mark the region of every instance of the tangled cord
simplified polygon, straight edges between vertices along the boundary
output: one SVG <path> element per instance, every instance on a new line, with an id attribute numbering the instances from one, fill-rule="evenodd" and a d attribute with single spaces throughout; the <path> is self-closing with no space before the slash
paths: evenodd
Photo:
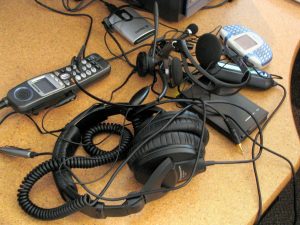
<path id="1" fill-rule="evenodd" d="M 85 157 L 73 157 L 66 159 L 52 159 L 42 163 L 30 172 L 24 179 L 18 191 L 18 202 L 21 208 L 32 217 L 43 220 L 50 220 L 59 219 L 65 217 L 83 209 L 93 204 L 88 194 L 78 196 L 78 198 L 67 202 L 59 207 L 48 209 L 39 207 L 30 200 L 29 194 L 35 183 L 47 174 L 54 171 L 58 171 L 61 167 L 63 165 L 69 168 L 78 168 L 85 169 L 97 167 L 109 163 L 114 162 L 116 158 L 121 159 L 127 155 L 132 138 L 132 135 L 128 129 L 118 124 L 102 123 L 89 128 L 83 136 L 84 148 L 89 154 L 94 156 L 89 158 Z M 103 133 L 111 133 L 120 135 L 122 134 L 120 145 L 109 152 L 106 152 L 100 149 L 93 143 L 92 139 L 97 135 Z"/>

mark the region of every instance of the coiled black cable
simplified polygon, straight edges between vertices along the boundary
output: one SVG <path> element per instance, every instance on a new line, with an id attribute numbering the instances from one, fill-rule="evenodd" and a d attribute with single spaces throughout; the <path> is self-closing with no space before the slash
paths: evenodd
<path id="1" fill-rule="evenodd" d="M 48 209 L 39 207 L 30 200 L 29 194 L 35 183 L 48 173 L 59 170 L 62 164 L 63 165 L 69 168 L 92 168 L 113 162 L 116 158 L 121 159 L 126 157 L 132 139 L 132 135 L 128 129 L 118 124 L 111 124 L 101 123 L 103 124 L 96 125 L 87 130 L 83 136 L 84 142 L 88 144 L 84 149 L 94 157 L 76 157 L 57 159 L 52 159 L 42 163 L 30 172 L 24 179 L 18 191 L 18 202 L 20 206 L 26 213 L 35 218 L 43 220 L 50 220 L 59 219 L 65 217 L 83 209 L 88 206 L 91 206 L 92 202 L 88 194 L 78 196 L 78 198 L 68 202 L 58 207 Z M 120 146 L 116 147 L 113 151 L 107 152 L 101 150 L 93 144 L 92 140 L 94 136 L 100 133 L 109 133 L 120 134 L 123 131 L 122 137 L 120 142 Z"/>
<path id="2" fill-rule="evenodd" d="M 128 146 L 132 138 L 132 135 L 130 131 L 126 128 L 118 124 L 102 123 L 100 123 L 90 128 L 83 136 L 83 140 L 82 138 L 84 148 L 87 153 L 92 156 L 95 156 L 104 154 L 108 155 L 109 158 L 114 158 L 119 157 L 119 159 L 123 159 L 126 155 Z M 116 146 L 113 150 L 108 152 L 104 151 L 99 148 L 93 143 L 93 139 L 97 134 L 101 134 L 102 133 L 107 133 L 120 135 L 122 138 L 120 145 Z"/>

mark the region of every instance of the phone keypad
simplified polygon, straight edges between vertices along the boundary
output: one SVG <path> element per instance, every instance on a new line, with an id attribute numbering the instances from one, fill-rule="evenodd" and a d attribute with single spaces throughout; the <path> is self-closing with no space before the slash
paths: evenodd
<path id="1" fill-rule="evenodd" d="M 107 65 L 103 65 L 103 63 L 106 63 L 99 55 L 93 54 L 81 60 L 78 66 L 76 65 L 72 65 L 65 67 L 53 72 L 53 73 L 57 78 L 58 82 L 62 82 L 67 86 L 73 85 L 74 83 L 73 78 L 75 78 L 78 82 L 82 82 L 87 79 L 91 76 L 96 74 L 102 70 Z"/>

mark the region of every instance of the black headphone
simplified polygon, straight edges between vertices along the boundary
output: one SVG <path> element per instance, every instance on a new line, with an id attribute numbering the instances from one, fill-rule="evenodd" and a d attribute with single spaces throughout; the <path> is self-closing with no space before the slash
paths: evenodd
<path id="1" fill-rule="evenodd" d="M 145 204 L 161 197 L 167 192 L 169 188 L 174 188 L 176 184 L 185 180 L 194 175 L 193 171 L 197 158 L 198 160 L 196 174 L 205 171 L 205 165 L 204 158 L 206 145 L 209 139 L 209 135 L 206 128 L 202 131 L 203 125 L 202 121 L 196 114 L 186 111 L 177 117 L 158 136 L 151 137 L 171 120 L 177 112 L 167 112 L 157 107 L 144 109 L 137 108 L 144 112 L 136 114 L 134 109 L 128 110 L 120 106 L 94 105 L 73 119 L 64 129 L 57 141 L 54 150 L 53 159 L 45 162 L 29 173 L 24 180 L 19 190 L 18 198 L 19 204 L 24 211 L 35 218 L 46 220 L 51 220 L 64 217 L 78 211 L 95 218 L 101 218 L 123 216 L 139 212 Z M 127 162 L 135 177 L 140 183 L 144 184 L 140 194 L 136 193 L 128 194 L 125 202 L 121 205 L 107 205 L 99 201 L 92 201 L 88 195 L 79 195 L 76 186 L 68 169 L 61 165 L 65 165 L 69 168 L 90 168 L 113 162 L 117 158 Z M 44 209 L 37 206 L 29 200 L 29 193 L 34 184 L 41 178 L 49 172 L 53 172 L 57 187 L 62 197 L 67 202 L 63 205 L 53 209 Z M 103 151 L 93 144 L 92 140 L 95 135 L 106 132 L 122 135 L 120 147 L 108 152 Z M 134 137 L 128 129 L 120 125 L 103 123 L 112 115 L 123 115 L 133 123 Z M 73 157 L 81 141 L 84 148 L 93 158 Z M 199 151 L 202 132 L 204 132 L 202 147 Z M 145 145 L 140 146 L 145 139 L 150 139 Z"/>
<path id="2" fill-rule="evenodd" d="M 179 86 L 182 82 L 183 80 L 183 76 L 182 65 L 180 59 L 176 57 L 171 57 L 163 58 L 158 55 L 156 55 L 154 61 L 152 56 L 149 51 L 149 53 L 144 52 L 140 52 L 137 57 L 136 62 L 137 70 L 138 74 L 140 77 L 144 77 L 148 74 L 154 75 L 156 70 L 161 75 L 159 76 L 164 78 L 162 78 L 163 83 L 164 87 L 167 86 L 166 83 L 171 87 Z M 155 70 L 157 65 L 159 69 Z"/>
<path id="3" fill-rule="evenodd" d="M 183 80 L 183 74 L 181 62 L 179 58 L 169 56 L 169 54 L 165 55 L 158 54 L 157 38 L 159 22 L 159 14 L 158 5 L 156 1 L 154 3 L 154 15 L 155 33 L 154 40 L 153 44 L 148 53 L 144 52 L 139 53 L 136 59 L 136 64 L 137 72 L 140 77 L 144 77 L 148 74 L 155 75 L 157 71 L 163 83 L 163 89 L 161 93 L 158 98 L 159 99 L 163 98 L 167 91 L 168 86 L 173 87 L 180 85 Z"/>

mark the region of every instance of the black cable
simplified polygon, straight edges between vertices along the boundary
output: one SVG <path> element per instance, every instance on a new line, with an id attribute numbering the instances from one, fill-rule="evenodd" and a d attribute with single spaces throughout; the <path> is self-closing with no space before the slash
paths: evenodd
<path id="1" fill-rule="evenodd" d="M 108 157 L 115 158 L 108 170 L 104 173 L 98 178 L 94 180 L 86 182 L 82 182 L 80 179 L 81 184 L 85 185 L 94 183 L 104 178 L 108 174 L 112 171 L 118 161 L 123 159 L 126 155 L 127 150 L 132 136 L 129 130 L 125 126 L 126 118 L 129 111 L 127 111 L 123 121 L 123 125 L 102 123 L 91 128 L 84 134 L 83 141 L 86 145 L 84 148 L 85 150 L 90 156 L 95 157 L 101 155 L 105 155 Z M 107 132 L 110 134 L 116 134 L 120 135 L 120 140 L 118 146 L 112 150 L 108 153 L 104 151 L 97 147 L 97 145 L 93 143 L 93 138 L 96 134 Z M 76 176 L 71 170 L 71 169 L 66 166 L 65 162 L 75 157 L 71 157 L 65 160 L 64 159 L 64 164 L 61 164 L 59 168 L 60 174 L 63 165 L 65 169 L 67 169 L 72 176 Z M 107 138 L 105 138 L 100 142 L 104 143 L 102 142 Z M 79 184 L 76 181 L 75 184 Z M 65 177 L 61 174 L 63 178 Z"/>
<path id="2" fill-rule="evenodd" d="M 38 207 L 31 201 L 29 197 L 29 193 L 36 182 L 45 175 L 50 172 L 58 170 L 62 163 L 64 165 L 71 168 L 91 168 L 108 163 L 114 161 L 116 157 L 124 158 L 126 156 L 128 147 L 132 137 L 129 131 L 125 132 L 124 126 L 122 126 L 121 131 L 114 125 L 107 125 L 106 127 L 112 131 L 119 133 L 122 133 L 123 137 L 121 140 L 120 148 L 116 149 L 111 152 L 103 152 L 102 150 L 100 156 L 98 152 L 93 150 L 91 140 L 94 135 L 102 129 L 98 127 L 93 127 L 88 131 L 92 134 L 87 133 L 88 137 L 85 137 L 85 141 L 87 142 L 87 149 L 91 150 L 91 154 L 95 153 L 98 155 L 91 159 L 85 157 L 81 157 L 71 158 L 67 160 L 63 159 L 55 159 L 49 160 L 41 164 L 35 169 L 28 174 L 24 179 L 18 191 L 18 201 L 20 206 L 25 212 L 34 217 L 40 219 L 47 220 L 51 220 L 61 218 L 71 214 L 80 210 L 87 206 L 91 205 L 90 199 L 88 195 L 84 195 L 79 197 L 75 200 L 69 201 L 58 207 L 51 209 L 47 209 Z"/>
<path id="3" fill-rule="evenodd" d="M 10 117 L 15 114 L 17 114 L 17 112 L 15 111 L 14 111 L 7 113 L 2 119 L 1 117 L 0 124 L 1 126 L 3 122 Z"/>
<path id="4" fill-rule="evenodd" d="M 208 9 L 212 9 L 220 7 L 226 4 L 227 3 L 231 2 L 233 0 L 223 0 L 223 1 L 214 5 L 211 5 L 205 6 L 201 9 L 205 9 L 203 10 Z"/>
<path id="5" fill-rule="evenodd" d="M 73 184 L 85 185 L 94 183 L 102 179 L 109 173 L 110 173 L 116 164 L 118 160 L 117 156 L 116 159 L 114 163 L 109 168 L 105 173 L 98 178 L 92 181 L 86 182 L 82 181 L 72 170 L 64 165 L 65 166 L 64 168 L 68 170 L 68 171 L 71 175 L 77 181 Z M 151 123 L 162 111 L 163 110 L 161 110 L 157 112 L 146 125 L 139 130 L 139 132 L 148 127 Z M 89 193 L 90 193 L 95 196 L 97 195 L 97 194 L 93 192 L 88 188 L 86 186 L 82 187 Z M 61 170 L 63 165 L 64 164 L 61 164 L 59 169 L 60 173 L 62 172 Z M 123 124 L 123 128 L 124 126 L 125 128 L 124 123 L 126 119 L 126 116 L 125 116 Z M 66 161 L 70 159 L 71 158 L 77 157 L 75 156 L 74 156 L 67 159 L 66 160 Z M 63 175 L 62 177 L 67 183 L 67 179 L 66 181 Z M 77 194 L 75 191 L 72 193 Z M 122 135 L 120 139 L 122 140 Z M 124 133 L 122 132 L 121 132 L 122 134 Z M 119 145 L 120 147 L 120 144 Z"/>
<path id="6" fill-rule="evenodd" d="M 254 146 L 257 145 L 266 150 L 267 148 L 265 147 L 261 144 L 257 143 L 257 141 L 258 137 L 262 135 L 260 132 L 256 134 L 255 138 L 253 139 L 248 135 L 246 131 L 245 132 L 237 122 L 236 124 L 247 136 L 249 138 L 253 141 L 252 153 L 253 167 L 256 179 L 257 186 L 258 190 L 259 200 L 259 210 L 258 215 L 256 219 L 255 224 L 259 223 L 260 220 L 262 215 L 262 203 L 261 194 L 260 190 L 258 177 L 255 162 L 253 159 L 254 159 L 258 156 L 260 157 L 260 156 L 262 152 L 260 150 L 259 154 L 254 158 Z M 283 89 L 283 96 L 279 103 L 262 126 L 261 129 L 264 130 L 265 128 L 277 112 L 283 103 L 286 97 L 286 93 L 287 94 L 285 87 L 280 84 L 276 84 Z M 236 162 L 223 161 L 216 164 L 230 164 L 243 163 L 242 161 Z M 296 200 L 294 202 L 294 209 L 297 209 L 297 205 Z M 294 221 L 297 221 L 297 210 L 295 212 L 296 217 L 295 215 Z M 296 188 L 294 185 L 294 190 L 296 190 Z M 231 119 L 235 122 L 233 118 Z M 289 160 L 288 163 L 290 163 Z M 294 180 L 293 183 L 295 183 Z M 295 179 L 294 177 L 293 180 Z"/>
<path id="7" fill-rule="evenodd" d="M 111 95 L 109 101 L 111 102 L 113 99 L 114 94 L 124 87 L 128 82 L 132 76 L 137 72 L 135 71 L 137 70 L 133 69 L 122 84 L 116 88 L 111 92 Z"/>
<path id="8" fill-rule="evenodd" d="M 93 19 L 90 15 L 86 14 L 81 14 L 83 13 L 77 14 L 73 14 L 60 11 L 56 9 L 52 8 L 47 5 L 46 5 L 38 0 L 34 0 L 36 3 L 45 8 L 53 12 L 63 15 L 67 16 L 80 17 L 85 17 L 89 19 L 90 20 L 90 24 L 89 27 L 85 41 L 80 51 L 79 51 L 80 53 L 82 49 L 83 55 L 85 58 L 85 51 L 88 44 L 88 42 L 90 38 L 91 33 L 93 24 Z"/>
<path id="9" fill-rule="evenodd" d="M 77 12 L 82 10 L 86 8 L 93 3 L 97 1 L 98 0 L 90 0 L 88 3 L 84 4 L 84 1 L 80 1 L 75 7 L 71 8 L 69 4 L 69 0 L 62 0 L 63 7 L 68 11 L 73 12 Z"/>
<path id="10" fill-rule="evenodd" d="M 138 46 L 126 52 L 125 51 L 125 55 L 128 55 L 133 52 L 140 49 L 141 48 L 149 46 L 151 46 L 151 44 L 145 44 Z M 112 61 L 116 59 L 119 59 L 123 57 L 123 54 L 119 54 L 121 55 L 115 55 L 117 56 L 107 59 L 105 60 L 107 61 Z M 112 55 L 114 55 L 113 52 Z"/>
<path id="11" fill-rule="evenodd" d="M 8 102 L 6 98 L 5 98 L 1 100 L 0 103 L 0 110 L 8 106 Z"/>
<path id="12" fill-rule="evenodd" d="M 54 154 L 51 152 L 43 152 L 39 153 L 37 153 L 33 156 L 35 157 L 42 156 L 51 156 Z"/>
<path id="13" fill-rule="evenodd" d="M 106 29 L 107 32 L 116 44 L 122 53 L 122 54 L 129 66 L 132 66 L 130 67 L 135 68 L 135 65 L 131 63 L 126 54 L 125 53 L 125 52 L 118 40 L 116 39 L 109 29 Z"/>

